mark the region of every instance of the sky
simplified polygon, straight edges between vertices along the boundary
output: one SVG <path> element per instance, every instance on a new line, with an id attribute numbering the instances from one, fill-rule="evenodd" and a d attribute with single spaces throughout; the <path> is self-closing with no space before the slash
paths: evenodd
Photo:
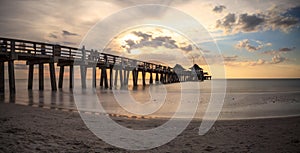
<path id="1" fill-rule="evenodd" d="M 212 0 L 167 0 L 163 1 L 155 0 L 136 1 L 130 0 L 90 0 L 86 1 L 72 0 L 66 0 L 62 1 L 56 0 L 41 1 L 35 0 L 1 0 L 0 5 L 0 37 L 16 38 L 79 47 L 85 45 L 89 48 L 138 59 L 157 62 L 172 66 L 178 63 L 187 69 L 194 63 L 198 64 L 214 76 L 218 76 L 213 69 L 225 67 L 225 77 L 230 78 L 300 78 L 300 73 L 300 2 L 293 0 L 256 0 L 252 1 L 244 0 L 224 0 L 220 1 Z M 136 7 L 147 4 L 158 4 L 166 7 L 150 8 Z M 26 69 L 20 62 L 17 68 Z M 100 36 L 107 36 L 106 41 Z M 105 48 L 98 47 L 106 44 Z"/>

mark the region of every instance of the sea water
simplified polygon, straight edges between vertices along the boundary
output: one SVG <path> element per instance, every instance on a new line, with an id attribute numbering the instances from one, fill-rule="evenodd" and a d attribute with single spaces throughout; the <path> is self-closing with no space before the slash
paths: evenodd
<path id="1" fill-rule="evenodd" d="M 126 89 L 133 101 L 141 104 L 150 103 L 156 104 L 162 102 L 162 105 L 150 114 L 146 115 L 136 114 L 130 111 L 138 108 L 133 105 L 128 105 L 130 109 L 125 109 L 119 105 L 119 101 L 130 101 L 116 97 L 115 92 L 126 90 L 117 88 L 113 90 L 100 88 L 98 84 L 94 91 L 105 111 L 100 113 L 106 114 L 126 116 L 159 117 L 170 118 L 177 112 L 180 118 L 185 118 L 193 108 L 184 108 L 183 111 L 178 112 L 179 103 L 197 103 L 197 111 L 194 118 L 202 118 L 207 113 L 216 113 L 217 109 L 208 111 L 207 107 L 210 101 L 213 92 L 221 92 L 217 88 L 226 89 L 225 98 L 219 101 L 224 104 L 218 119 L 241 119 L 264 118 L 276 117 L 295 116 L 300 115 L 300 79 L 227 79 L 225 87 L 212 86 L 212 81 L 216 84 L 222 80 L 215 79 L 213 80 L 206 80 L 203 82 L 193 82 L 199 84 L 200 89 L 190 88 L 182 88 L 187 82 L 168 84 L 157 84 L 144 86 L 140 85 L 136 89 L 129 85 Z M 71 91 L 68 87 L 68 80 L 64 80 L 64 88 L 57 91 L 51 91 L 50 80 L 45 79 L 45 87 L 44 91 L 38 91 L 38 80 L 34 80 L 34 85 L 33 90 L 27 90 L 27 80 L 20 79 L 16 81 L 16 95 L 10 95 L 8 88 L 8 79 L 6 82 L 6 89 L 5 94 L 1 96 L 0 102 L 10 103 L 14 103 L 23 105 L 68 111 L 77 111 L 74 95 L 76 90 L 81 90 L 80 84 L 80 80 L 75 80 L 75 89 Z M 191 97 L 199 95 L 199 99 L 193 101 L 182 98 L 183 94 L 189 94 Z M 154 97 L 152 92 L 158 91 L 163 97 Z M 84 102 L 90 108 L 94 107 L 87 98 Z M 147 105 L 149 110 L 155 107 L 149 108 L 153 105 Z M 90 79 L 87 84 L 92 84 Z M 162 95 L 161 91 L 164 91 Z"/>

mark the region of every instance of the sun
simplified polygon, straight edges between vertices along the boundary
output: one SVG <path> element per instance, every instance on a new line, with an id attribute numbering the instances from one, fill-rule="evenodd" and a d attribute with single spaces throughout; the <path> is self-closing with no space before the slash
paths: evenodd
<path id="1" fill-rule="evenodd" d="M 120 44 L 123 46 L 124 45 L 126 45 L 126 41 L 129 40 L 131 40 L 135 42 L 139 41 L 141 38 L 131 33 L 127 34 L 123 36 L 118 40 L 120 40 Z"/>

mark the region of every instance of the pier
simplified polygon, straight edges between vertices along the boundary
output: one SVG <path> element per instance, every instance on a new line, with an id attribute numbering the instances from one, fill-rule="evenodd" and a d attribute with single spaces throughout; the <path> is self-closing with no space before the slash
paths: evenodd
<path id="1" fill-rule="evenodd" d="M 44 71 L 44 67 L 47 63 L 49 66 L 49 71 L 51 88 L 54 92 L 59 88 L 63 88 L 65 68 L 69 66 L 69 88 L 74 88 L 74 67 L 76 66 L 80 67 L 81 84 L 82 88 L 86 88 L 87 68 L 92 69 L 92 85 L 95 89 L 97 86 L 97 78 L 96 74 L 97 69 L 101 71 L 100 75 L 99 86 L 108 89 L 118 86 L 124 87 L 128 86 L 129 81 L 132 81 L 133 86 L 138 86 L 139 84 L 138 80 L 141 75 L 142 81 L 141 85 L 145 86 L 147 84 L 160 83 L 164 84 L 188 81 L 201 81 L 212 78 L 205 72 L 203 72 L 203 69 L 181 70 L 175 70 L 171 67 L 124 57 L 105 53 L 100 53 L 95 50 L 87 50 L 84 45 L 82 48 L 77 48 L 54 44 L 24 40 L 5 38 L 0 38 L 0 93 L 5 93 L 5 61 L 7 64 L 7 70 L 9 81 L 9 90 L 12 95 L 16 92 L 14 61 L 25 61 L 28 66 L 28 91 L 33 89 L 34 66 L 37 65 L 38 67 L 39 90 L 44 90 L 44 79 L 45 75 Z M 59 67 L 58 84 L 57 83 L 55 67 Z M 146 82 L 146 76 L 147 72 L 149 76 L 149 83 Z"/>

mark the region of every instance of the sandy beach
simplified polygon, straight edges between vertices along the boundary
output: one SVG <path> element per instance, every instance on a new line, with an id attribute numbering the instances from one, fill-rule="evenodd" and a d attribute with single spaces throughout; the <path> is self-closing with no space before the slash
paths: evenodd
<path id="1" fill-rule="evenodd" d="M 90 132 L 81 119 L 77 112 L 71 112 L 11 104 L 0 103 L 0 120 L 1 124 L 0 133 L 0 152 L 154 152 L 176 152 L 180 153 L 199 152 L 299 152 L 300 148 L 300 117 L 293 117 L 264 119 L 242 120 L 231 120 L 217 121 L 209 132 L 203 136 L 198 136 L 198 128 L 201 121 L 195 121 L 191 122 L 187 129 L 175 139 L 164 145 L 150 150 L 142 151 L 133 151 L 117 148 L 102 141 Z M 129 128 L 138 129 L 149 129 L 160 125 L 166 121 L 162 119 L 136 119 L 119 117 L 112 118 L 120 124 Z"/>

